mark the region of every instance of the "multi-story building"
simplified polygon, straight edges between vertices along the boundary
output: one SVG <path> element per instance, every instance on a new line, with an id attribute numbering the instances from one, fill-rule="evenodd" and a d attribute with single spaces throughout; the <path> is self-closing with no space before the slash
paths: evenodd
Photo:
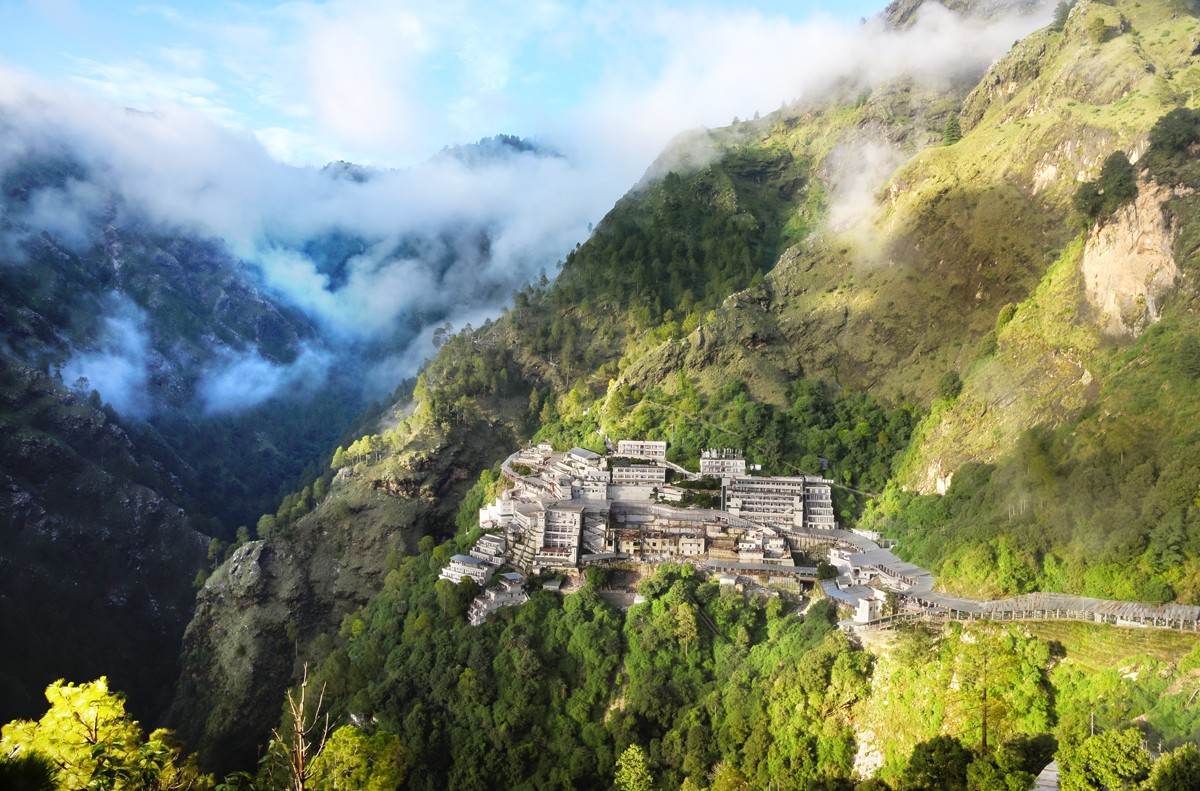
<path id="1" fill-rule="evenodd" d="M 603 469 L 606 463 L 605 458 L 599 454 L 584 448 L 578 447 L 573 447 L 567 453 L 565 459 L 567 464 L 577 467 L 589 467 L 597 469 Z"/>
<path id="2" fill-rule="evenodd" d="M 581 479 L 574 482 L 572 488 L 572 497 L 578 499 L 596 501 L 603 501 L 608 499 L 609 494 L 608 490 L 609 486 L 609 482 L 601 479 Z"/>
<path id="3" fill-rule="evenodd" d="M 506 489 L 499 495 L 495 501 L 486 505 L 480 509 L 479 521 L 480 527 L 486 529 L 506 527 L 512 520 L 514 513 L 514 506 L 515 502 L 512 498 L 512 490 Z"/>
<path id="4" fill-rule="evenodd" d="M 449 563 L 442 571 L 439 576 L 456 584 L 467 578 L 474 579 L 480 586 L 485 585 L 495 571 L 495 567 L 478 558 L 467 555 L 456 554 L 451 557 Z"/>
<path id="5" fill-rule="evenodd" d="M 700 459 L 700 475 L 718 478 L 730 478 L 745 475 L 747 468 L 746 461 L 740 449 L 718 449 L 710 448 L 702 451 Z"/>
<path id="6" fill-rule="evenodd" d="M 637 457 L 665 461 L 667 448 L 667 441 L 618 440 L 617 456 Z"/>
<path id="7" fill-rule="evenodd" d="M 706 540 L 703 535 L 694 535 L 674 530 L 635 527 L 608 531 L 606 542 L 605 551 L 624 554 L 633 557 L 675 555 L 685 557 L 700 557 L 705 554 Z"/>
<path id="8" fill-rule="evenodd" d="M 804 497 L 804 519 L 805 527 L 812 529 L 837 529 L 832 498 L 832 480 L 807 476 Z"/>
<path id="9" fill-rule="evenodd" d="M 613 466 L 611 470 L 611 482 L 615 485 L 630 485 L 663 486 L 666 481 L 666 468 L 653 465 L 625 465 L 621 466 Z"/>
<path id="10" fill-rule="evenodd" d="M 739 476 L 725 480 L 722 490 L 723 509 L 730 513 L 764 525 L 787 528 L 833 528 L 837 525 L 833 515 L 831 491 L 832 481 L 812 476 L 782 477 L 761 477 Z"/>
<path id="11" fill-rule="evenodd" d="M 499 586 L 490 588 L 474 599 L 468 611 L 468 620 L 471 626 L 478 626 L 484 623 L 489 615 L 502 607 L 520 605 L 529 599 L 528 595 L 524 589 L 525 578 L 522 574 L 511 572 L 500 575 Z"/>
<path id="12" fill-rule="evenodd" d="M 533 563 L 538 566 L 576 566 L 578 559 L 580 539 L 582 528 L 584 506 L 577 504 L 560 502 L 552 505 L 545 509 L 539 538 L 536 542 L 537 550 Z"/>
<path id="13" fill-rule="evenodd" d="M 504 562 L 507 545 L 506 539 L 500 535 L 487 534 L 480 538 L 469 552 L 471 556 L 498 567 Z"/>

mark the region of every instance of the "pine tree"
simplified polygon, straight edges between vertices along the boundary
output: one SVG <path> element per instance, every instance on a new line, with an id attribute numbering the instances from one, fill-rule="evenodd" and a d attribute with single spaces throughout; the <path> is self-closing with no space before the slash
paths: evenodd
<path id="1" fill-rule="evenodd" d="M 953 112 L 948 117 L 944 128 L 943 137 L 943 143 L 946 145 L 952 145 L 962 139 L 961 123 L 957 112 Z"/>
<path id="2" fill-rule="evenodd" d="M 650 791 L 653 787 L 653 780 L 649 771 L 645 755 L 642 749 L 636 744 L 630 744 L 622 754 L 618 760 L 614 777 L 614 785 L 621 791 Z"/>
<path id="3" fill-rule="evenodd" d="M 1075 3 L 1072 2 L 1059 2 L 1055 9 L 1054 20 L 1051 26 L 1052 30 L 1059 32 L 1063 30 L 1068 19 L 1071 9 Z"/>

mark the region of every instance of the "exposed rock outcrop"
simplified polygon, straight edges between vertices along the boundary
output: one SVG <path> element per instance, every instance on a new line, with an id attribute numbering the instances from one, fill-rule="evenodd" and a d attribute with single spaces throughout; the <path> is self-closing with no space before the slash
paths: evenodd
<path id="1" fill-rule="evenodd" d="M 452 531 L 458 504 L 480 470 L 510 450 L 513 441 L 509 433 L 481 423 L 463 423 L 447 433 L 432 423 L 410 438 L 412 452 L 357 471 L 340 473 L 329 496 L 311 513 L 269 538 L 244 544 L 211 575 L 197 597 L 195 612 L 184 636 L 181 677 L 168 720 L 208 768 L 223 771 L 252 767 L 256 752 L 278 720 L 285 691 L 307 661 L 319 661 L 328 651 L 328 640 L 321 649 L 321 636 L 337 631 L 346 615 L 361 606 L 381 587 L 393 551 L 412 551 L 421 535 Z"/>
<path id="2" fill-rule="evenodd" d="M 1088 236 L 1081 263 L 1087 301 L 1095 312 L 1095 321 L 1107 334 L 1120 337 L 1134 337 L 1160 318 L 1163 301 L 1175 286 L 1179 273 L 1172 250 L 1178 231 L 1163 208 L 1163 203 L 1173 196 L 1170 191 L 1152 183 L 1142 183 L 1134 203 L 1120 208 L 1110 220 L 1094 227 Z"/>

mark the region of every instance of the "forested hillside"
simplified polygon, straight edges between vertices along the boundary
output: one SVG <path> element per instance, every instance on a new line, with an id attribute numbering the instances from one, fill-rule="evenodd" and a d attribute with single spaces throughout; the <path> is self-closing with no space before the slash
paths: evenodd
<path id="1" fill-rule="evenodd" d="M 951 83 L 892 82 L 861 93 L 851 88 L 725 129 L 682 137 L 563 263 L 561 275 L 518 291 L 507 314 L 478 328 L 441 334 L 442 347 L 418 379 L 412 402 L 359 444 L 352 479 L 412 500 L 422 496 L 392 481 L 379 460 L 411 458 L 431 428 L 450 437 L 487 432 L 600 448 L 604 436 L 666 439 L 673 460 L 692 464 L 704 445 L 741 447 L 770 474 L 828 471 L 837 482 L 839 520 L 853 526 L 866 506 L 866 524 L 901 538 L 900 551 L 929 566 L 953 589 L 1001 593 L 1041 588 L 1120 598 L 1191 601 L 1187 521 L 1198 486 L 1188 478 L 1187 447 L 1167 426 L 1185 426 L 1190 378 L 1172 366 L 1190 327 L 1187 264 L 1190 126 L 1174 136 L 1151 131 L 1173 107 L 1186 102 L 1196 18 L 1161 3 L 1079 3 L 1061 8 L 1055 23 L 1020 42 L 985 76 Z M 1165 253 L 1178 277 L 1159 259 L 1142 262 L 1153 290 L 1104 275 L 1124 253 L 1126 214 L 1151 218 L 1164 200 L 1173 219 Z M 224 626 L 262 605 L 214 598 L 191 628 L 215 644 L 189 656 L 224 653 Z M 253 668 L 220 672 L 202 661 L 184 663 L 188 684 L 251 676 Z M 210 725 L 253 721 L 235 699 L 230 713 Z M 867 190 L 850 175 L 864 162 L 873 162 Z M 467 461 L 472 477 L 504 454 Z M 1137 389 L 1156 393 L 1156 403 L 1124 401 Z M 296 663 L 316 650 L 314 639 L 297 643 Z M 287 534 L 272 534 L 264 548 L 291 546 Z M 1117 151 L 1133 166 L 1101 168 Z M 329 509 L 349 490 L 332 485 Z M 1127 202 L 1130 175 L 1140 204 Z M 1129 329 L 1111 332 L 1114 315 Z"/>
<path id="2" fill-rule="evenodd" d="M 1065 787 L 1173 788 L 1200 770 L 1200 720 L 1188 701 L 1196 696 L 1200 651 L 1193 636 L 1154 632 L 1134 641 L 1109 627 L 1058 624 L 1019 629 L 996 624 L 956 625 L 939 634 L 918 625 L 862 648 L 837 628 L 832 603 L 750 593 L 700 578 L 691 566 L 662 565 L 639 586 L 645 600 L 624 612 L 610 604 L 607 575 L 594 568 L 583 588 L 566 595 L 536 590 L 526 605 L 501 611 L 480 628 L 466 624 L 466 607 L 477 588 L 436 579 L 449 554 L 467 549 L 467 535 L 439 547 L 427 536 L 415 553 L 393 553 L 382 588 L 368 606 L 346 615 L 339 631 L 315 642 L 303 687 L 292 691 L 292 701 L 305 700 L 302 737 L 287 714 L 253 774 L 228 775 L 225 787 L 290 788 L 299 744 L 308 756 L 306 788 L 643 788 L 946 789 L 1028 788 L 1046 761 L 1057 755 Z M 96 684 L 46 690 L 51 707 L 41 721 L 6 725 L 0 749 L 36 749 L 60 762 L 60 778 L 111 774 L 210 787 L 216 782 L 183 757 L 169 731 L 144 735 L 102 679 Z M 94 749 L 79 748 L 80 712 L 98 712 Z M 0 774 L 17 766 L 0 758 Z"/>
<path id="3" fill-rule="evenodd" d="M 470 546 L 478 508 L 504 487 L 495 465 L 528 439 L 602 449 L 609 438 L 666 439 L 671 461 L 694 466 L 702 447 L 738 447 L 767 474 L 825 473 L 834 480 L 838 521 L 899 539 L 898 553 L 930 568 L 945 589 L 977 596 L 1045 590 L 1133 600 L 1200 603 L 1200 479 L 1195 451 L 1200 348 L 1194 270 L 1200 236 L 1200 116 L 1195 112 L 1200 21 L 1188 3 L 1061 3 L 1051 24 L 1017 43 L 986 73 L 841 85 L 758 119 L 681 136 L 553 274 L 516 292 L 505 314 L 478 327 L 440 329 L 437 353 L 398 402 L 360 421 L 355 436 L 314 465 L 225 552 L 219 544 L 184 642 L 181 678 L 169 721 L 207 769 L 259 771 L 234 783 L 279 786 L 286 723 L 267 749 L 287 687 L 305 676 L 337 728 L 329 755 L 363 755 L 356 788 L 378 771 L 380 787 L 667 788 L 1027 788 L 1043 763 L 1056 754 L 1068 788 L 1166 787 L 1198 766 L 1195 637 L 1073 624 L 918 628 L 858 644 L 839 631 L 831 602 L 722 587 L 686 566 L 649 569 L 627 611 L 609 588 L 631 583 L 591 570 L 567 596 L 535 590 L 530 601 L 472 629 L 464 613 L 476 589 L 435 579 L 448 556 Z M 908 25 L 921 3 L 893 3 L 885 21 Z M 314 788 L 339 783 L 315 767 Z M 993 4 L 945 4 L 984 14 Z"/>

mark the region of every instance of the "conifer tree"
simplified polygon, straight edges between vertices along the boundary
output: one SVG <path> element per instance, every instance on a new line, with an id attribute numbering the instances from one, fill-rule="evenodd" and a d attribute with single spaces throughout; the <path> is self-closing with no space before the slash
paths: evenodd
<path id="1" fill-rule="evenodd" d="M 957 112 L 953 112 L 948 117 L 944 128 L 943 137 L 943 143 L 946 145 L 952 145 L 961 140 L 962 136 L 961 123 Z"/>
<path id="2" fill-rule="evenodd" d="M 614 780 L 614 784 L 619 791 L 650 791 L 653 787 L 653 780 L 650 774 L 644 752 L 637 744 L 630 744 L 618 759 Z"/>

